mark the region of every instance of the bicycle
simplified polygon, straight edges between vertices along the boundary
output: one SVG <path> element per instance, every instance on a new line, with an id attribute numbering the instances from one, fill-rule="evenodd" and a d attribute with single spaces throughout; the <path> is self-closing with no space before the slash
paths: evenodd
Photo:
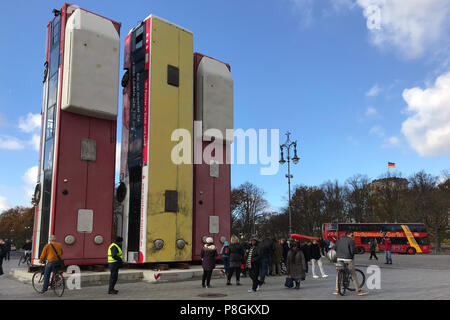
<path id="1" fill-rule="evenodd" d="M 357 290 L 353 286 L 352 276 L 350 270 L 349 270 L 346 262 L 342 261 L 337 261 L 336 265 L 338 272 L 338 291 L 341 296 L 345 295 L 346 290 L 353 291 Z M 356 280 L 358 284 L 360 289 L 362 288 L 365 283 L 365 274 L 359 269 L 355 268 L 355 271 L 357 279 Z"/>
<path id="2" fill-rule="evenodd" d="M 55 295 L 61 297 L 65 290 L 65 281 L 63 275 L 63 271 L 53 269 L 51 275 L 49 282 L 49 288 L 54 290 Z M 45 269 L 45 265 L 43 269 L 34 273 L 32 279 L 32 285 L 35 291 L 42 294 L 43 292 L 44 277 Z"/>
<path id="3" fill-rule="evenodd" d="M 31 251 L 24 251 L 24 252 L 19 259 L 18 265 L 19 267 L 21 263 L 26 263 L 28 267 L 29 266 L 32 264 L 31 261 Z"/>

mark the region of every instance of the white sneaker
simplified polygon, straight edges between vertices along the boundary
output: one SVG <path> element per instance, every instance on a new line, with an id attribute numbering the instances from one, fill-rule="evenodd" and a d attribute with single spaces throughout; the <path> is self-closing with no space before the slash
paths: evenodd
<path id="1" fill-rule="evenodd" d="M 325 274 L 321 277 L 323 278 L 327 278 L 329 276 Z"/>
<path id="2" fill-rule="evenodd" d="M 260 291 L 260 285 L 258 285 L 256 291 Z"/>
<path id="3" fill-rule="evenodd" d="M 316 279 L 320 277 L 316 275 L 315 275 L 312 277 Z"/>
<path id="4" fill-rule="evenodd" d="M 249 288 L 248 293 L 252 293 L 257 292 L 255 290 L 251 289 L 250 290 Z"/>

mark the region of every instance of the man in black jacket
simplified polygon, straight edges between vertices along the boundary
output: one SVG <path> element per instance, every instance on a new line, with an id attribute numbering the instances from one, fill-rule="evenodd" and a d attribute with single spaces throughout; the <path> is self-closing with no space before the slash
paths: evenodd
<path id="1" fill-rule="evenodd" d="M 6 247 L 4 242 L 3 239 L 0 239 L 0 276 L 4 274 L 2 266 L 3 260 L 6 254 Z"/>
<path id="2" fill-rule="evenodd" d="M 336 246 L 336 251 L 337 261 L 340 262 L 346 263 L 351 273 L 356 292 L 360 296 L 365 295 L 369 292 L 362 290 L 359 286 L 357 279 L 354 263 L 355 247 L 355 243 L 353 239 L 353 232 L 347 231 L 345 235 L 338 240 Z M 336 286 L 335 290 L 333 294 L 338 295 L 338 279 L 339 271 L 336 274 Z"/>
<path id="3" fill-rule="evenodd" d="M 252 288 L 247 291 L 251 293 L 258 291 L 261 284 L 258 278 L 259 277 L 260 269 L 261 257 L 260 253 L 261 251 L 258 244 L 258 240 L 255 236 L 251 238 L 251 246 L 247 255 L 246 265 L 249 271 L 249 275 L 252 280 Z"/>
<path id="4" fill-rule="evenodd" d="M 269 270 L 269 264 L 271 263 L 272 249 L 272 241 L 268 236 L 264 236 L 263 240 L 259 246 L 259 252 L 261 261 L 260 262 L 260 273 L 259 275 L 261 284 L 264 284 L 265 278 Z"/>

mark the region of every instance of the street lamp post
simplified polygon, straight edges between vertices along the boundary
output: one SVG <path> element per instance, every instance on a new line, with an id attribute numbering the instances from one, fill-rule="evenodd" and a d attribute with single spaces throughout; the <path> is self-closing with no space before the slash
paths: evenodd
<path id="1" fill-rule="evenodd" d="M 292 161 L 295 165 L 299 162 L 300 158 L 298 158 L 297 153 L 297 141 L 291 141 L 290 138 L 290 134 L 289 130 L 286 134 L 287 138 L 285 143 L 281 145 L 280 146 L 281 158 L 278 162 L 283 165 L 285 163 L 283 151 L 285 149 L 287 153 L 288 170 L 288 174 L 285 175 L 288 180 L 289 202 L 288 201 L 289 219 L 289 234 L 292 234 L 292 227 L 291 210 L 291 206 L 290 202 L 291 198 L 291 184 L 290 179 L 294 177 L 292 176 L 290 172 L 290 161 L 291 163 L 290 150 L 292 146 L 294 149 L 294 157 L 292 157 Z"/>

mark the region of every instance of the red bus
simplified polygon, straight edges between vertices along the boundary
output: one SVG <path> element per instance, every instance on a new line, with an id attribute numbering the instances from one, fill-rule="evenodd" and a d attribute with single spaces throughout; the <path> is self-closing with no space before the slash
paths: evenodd
<path id="1" fill-rule="evenodd" d="M 341 237 L 347 231 L 353 231 L 356 249 L 358 253 L 370 252 L 369 243 L 374 237 L 377 241 L 379 250 L 384 252 L 384 245 L 381 244 L 384 237 L 389 237 L 392 243 L 392 252 L 412 254 L 419 253 L 431 253 L 427 230 L 423 223 L 324 223 L 322 226 L 322 235 L 323 239 L 333 241 Z"/>

